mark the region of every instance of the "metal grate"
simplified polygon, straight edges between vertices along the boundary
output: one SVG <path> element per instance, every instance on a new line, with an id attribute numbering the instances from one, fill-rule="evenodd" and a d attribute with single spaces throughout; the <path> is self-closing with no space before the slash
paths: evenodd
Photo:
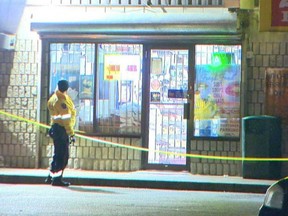
<path id="1" fill-rule="evenodd" d="M 188 102 L 184 95 L 188 87 L 188 50 L 151 50 L 150 83 L 150 93 L 149 116 L 149 150 L 148 161 L 152 164 L 169 164 L 186 165 L 186 157 L 174 154 L 162 154 L 163 151 L 183 153 L 186 153 L 187 137 L 187 121 L 184 117 L 184 104 Z"/>

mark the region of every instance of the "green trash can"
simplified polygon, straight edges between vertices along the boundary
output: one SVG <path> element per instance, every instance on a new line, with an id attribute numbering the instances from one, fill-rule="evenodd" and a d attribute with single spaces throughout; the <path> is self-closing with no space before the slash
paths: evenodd
<path id="1" fill-rule="evenodd" d="M 262 115 L 264 116 L 250 116 L 242 118 L 242 153 L 243 157 L 256 158 L 277 158 L 281 157 L 281 122 L 280 118 L 272 116 Z M 243 178 L 260 179 L 279 179 L 281 176 L 281 162 L 269 161 L 265 162 L 261 161 L 245 161 L 245 159 L 242 163 Z"/>

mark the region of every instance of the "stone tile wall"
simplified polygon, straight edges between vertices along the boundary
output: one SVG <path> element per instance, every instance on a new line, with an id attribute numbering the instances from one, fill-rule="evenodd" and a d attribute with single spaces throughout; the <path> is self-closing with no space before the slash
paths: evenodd
<path id="1" fill-rule="evenodd" d="M 288 68 L 288 41 L 287 43 L 288 33 L 286 32 L 258 32 L 258 21 L 257 17 L 259 13 L 255 12 L 251 16 L 249 29 L 247 33 L 248 34 L 246 42 L 247 44 L 247 51 L 252 51 L 252 58 L 247 60 L 247 65 L 245 73 L 246 77 L 245 81 L 247 86 L 246 97 L 246 105 L 245 103 L 246 111 L 245 116 L 258 115 L 265 115 L 265 89 L 266 87 L 265 72 L 267 68 Z M 288 157 L 288 125 L 282 125 L 282 157 Z M 288 167 L 287 163 L 282 163 L 282 175 L 287 177 L 288 173 Z M 244 55 L 245 58 L 245 52 Z"/>
<path id="2" fill-rule="evenodd" d="M 239 161 L 229 160 L 202 159 L 200 158 L 191 158 L 190 169 L 191 169 L 191 173 L 195 174 L 206 175 L 218 175 L 237 176 L 242 176 L 241 164 Z M 214 156 L 229 157 L 241 157 L 241 145 L 239 141 L 223 141 L 195 140 L 190 141 L 191 154 L 202 155 Z"/>
<path id="3" fill-rule="evenodd" d="M 39 61 L 38 56 L 39 50 L 39 41 L 37 40 L 25 39 L 20 36 L 17 38 L 15 50 L 0 50 L 0 84 L 1 88 L 0 101 L 0 109 L 8 113 L 24 118 L 36 121 L 37 119 L 38 94 L 37 87 L 39 71 L 38 68 Z M 37 156 L 38 143 L 37 142 L 37 129 L 35 125 L 24 122 L 18 119 L 0 115 L 0 148 L 1 166 L 10 167 L 21 167 L 28 168 L 35 167 Z"/>

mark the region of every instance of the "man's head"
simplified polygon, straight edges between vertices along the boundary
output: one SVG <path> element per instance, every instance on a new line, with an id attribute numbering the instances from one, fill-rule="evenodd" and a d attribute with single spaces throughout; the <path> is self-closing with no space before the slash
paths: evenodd
<path id="1" fill-rule="evenodd" d="M 58 90 L 62 92 L 64 92 L 68 90 L 69 86 L 69 84 L 67 80 L 60 80 L 58 83 Z"/>

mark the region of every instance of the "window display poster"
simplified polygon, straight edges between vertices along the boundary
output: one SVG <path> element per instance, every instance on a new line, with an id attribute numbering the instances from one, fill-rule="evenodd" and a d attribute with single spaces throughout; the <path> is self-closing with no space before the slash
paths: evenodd
<path id="1" fill-rule="evenodd" d="M 232 64 L 233 65 L 228 64 L 225 68 L 220 71 L 215 72 L 209 65 L 196 65 L 196 76 L 194 102 L 195 136 L 210 136 L 217 137 L 224 136 L 235 137 L 239 136 L 240 101 L 240 84 L 241 74 L 240 65 Z"/>
<path id="2" fill-rule="evenodd" d="M 199 119 L 208 118 L 214 118 L 214 116 L 227 117 L 239 117 L 240 111 L 240 87 L 241 71 L 239 65 L 232 65 L 225 69 L 221 74 L 219 73 L 216 74 L 211 72 L 210 68 L 205 65 L 196 66 L 195 98 L 196 108 L 199 108 Z M 204 105 L 210 109 L 204 110 L 203 108 Z"/>
<path id="3" fill-rule="evenodd" d="M 160 58 L 152 58 L 151 61 L 151 73 L 154 74 L 162 74 L 162 59 Z"/>
<path id="4" fill-rule="evenodd" d="M 126 55 L 110 54 L 106 54 L 104 57 L 104 80 L 111 80 L 109 81 L 116 80 L 139 80 L 140 78 L 140 56 L 138 55 Z"/>
<path id="5" fill-rule="evenodd" d="M 151 102 L 160 102 L 161 96 L 160 97 L 160 92 L 151 92 L 151 97 L 150 98 Z"/>
<path id="6" fill-rule="evenodd" d="M 282 121 L 286 124 L 288 124 L 288 68 L 267 68 L 266 71 L 266 77 L 265 110 L 265 114 L 273 116 L 281 117 Z"/>
<path id="7" fill-rule="evenodd" d="M 93 97 L 93 76 L 89 75 L 82 75 L 80 78 L 80 98 L 82 99 L 86 98 L 84 99 L 92 99 Z"/>

